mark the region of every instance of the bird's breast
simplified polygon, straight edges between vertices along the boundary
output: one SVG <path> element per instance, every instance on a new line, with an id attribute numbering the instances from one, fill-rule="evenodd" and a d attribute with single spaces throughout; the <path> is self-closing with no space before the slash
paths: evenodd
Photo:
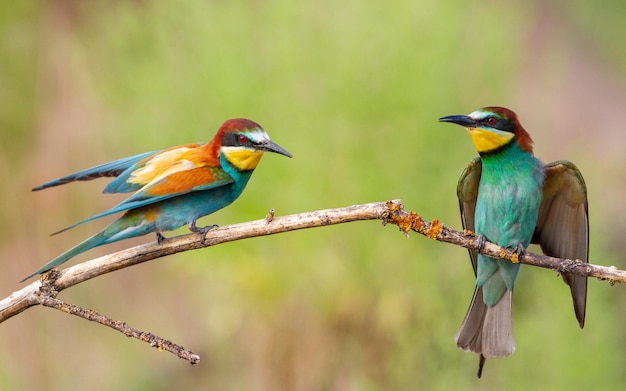
<path id="1" fill-rule="evenodd" d="M 475 224 L 477 233 L 484 235 L 489 240 L 506 247 L 514 247 L 521 243 L 526 247 L 530 242 L 535 228 L 542 196 L 542 186 L 543 178 L 541 174 L 537 175 L 535 170 L 520 170 L 494 175 L 483 169 L 483 175 L 480 182 L 475 215 Z"/>

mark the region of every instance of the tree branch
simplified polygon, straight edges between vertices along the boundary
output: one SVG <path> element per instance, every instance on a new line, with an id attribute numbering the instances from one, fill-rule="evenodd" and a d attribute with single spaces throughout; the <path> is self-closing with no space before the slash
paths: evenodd
<path id="1" fill-rule="evenodd" d="M 137 330 L 124 323 L 110 319 L 105 316 L 56 299 L 56 295 L 63 290 L 103 274 L 172 254 L 252 237 L 263 236 L 296 230 L 351 222 L 361 220 L 381 220 L 384 224 L 395 224 L 407 237 L 410 230 L 436 240 L 479 251 L 476 236 L 470 231 L 460 232 L 447 228 L 436 219 L 431 222 L 425 221 L 417 213 L 404 211 L 400 200 L 394 200 L 283 216 L 275 216 L 273 208 L 264 219 L 215 228 L 209 231 L 204 241 L 201 234 L 194 233 L 167 239 L 160 245 L 155 242 L 142 245 L 98 258 L 59 271 L 53 270 L 45 274 L 39 279 L 0 301 L 0 323 L 35 305 L 42 305 L 57 309 L 107 326 L 188 360 L 193 364 L 199 361 L 199 357 L 177 345 L 154 335 Z M 612 284 L 626 281 L 626 272 L 613 266 L 607 267 L 584 263 L 579 260 L 562 259 L 529 253 L 519 257 L 510 249 L 486 242 L 480 252 L 488 256 L 550 269 L 563 273 L 567 273 L 607 280 Z"/>
<path id="2" fill-rule="evenodd" d="M 147 343 L 152 347 L 169 352 L 180 358 L 187 360 L 193 365 L 197 364 L 200 360 L 199 356 L 185 349 L 181 346 L 150 333 L 144 332 L 130 326 L 126 323 L 121 321 L 117 321 L 100 314 L 93 310 L 88 310 L 76 305 L 67 303 L 59 299 L 46 295 L 41 295 L 41 305 L 56 309 L 62 312 L 77 316 L 84 319 L 95 322 L 113 329 L 120 332 L 128 337 L 132 337 Z"/>
<path id="3" fill-rule="evenodd" d="M 560 273 L 569 273 L 581 276 L 592 277 L 607 281 L 612 285 L 618 282 L 622 283 L 626 282 L 626 271 L 618 269 L 614 266 L 601 266 L 576 260 L 558 258 L 526 252 L 521 258 L 514 253 L 514 249 L 505 248 L 490 242 L 486 242 L 483 248 L 479 251 L 476 235 L 472 232 L 467 230 L 462 232 L 450 229 L 444 226 L 436 219 L 431 222 L 425 221 L 414 212 L 407 212 L 401 209 L 390 213 L 387 221 L 392 224 L 397 225 L 407 236 L 409 231 L 415 231 L 434 240 L 453 244 L 477 251 L 482 254 L 516 263 L 521 263 L 554 270 Z M 388 202 L 388 208 L 393 209 L 395 205 Z"/>

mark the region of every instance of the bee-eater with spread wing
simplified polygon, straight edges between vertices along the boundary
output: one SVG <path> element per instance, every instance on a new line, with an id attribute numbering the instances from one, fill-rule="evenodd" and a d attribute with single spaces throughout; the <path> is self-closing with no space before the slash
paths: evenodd
<path id="1" fill-rule="evenodd" d="M 59 232 L 98 218 L 120 212 L 125 212 L 121 217 L 93 236 L 60 255 L 24 279 L 43 273 L 94 247 L 154 232 L 159 242 L 163 240 L 161 232 L 173 230 L 187 224 L 191 231 L 205 234 L 211 227 L 196 227 L 196 220 L 212 213 L 232 203 L 242 192 L 265 151 L 292 157 L 290 153 L 272 141 L 259 124 L 246 119 L 231 119 L 224 123 L 210 142 L 189 144 L 121 159 L 80 171 L 35 187 L 35 191 L 75 181 L 89 180 L 101 177 L 117 177 L 104 188 L 104 193 L 116 193 L 135 192 L 129 198 L 110 209 L 73 225 Z"/>
<path id="2" fill-rule="evenodd" d="M 558 161 L 545 165 L 533 156 L 532 140 L 511 110 L 500 107 L 486 107 L 468 114 L 442 117 L 439 121 L 457 124 L 466 128 L 480 156 L 471 161 L 460 177 L 457 188 L 463 227 L 476 233 L 481 243 L 485 239 L 504 247 L 513 248 L 520 256 L 531 243 L 539 244 L 546 255 L 588 262 L 588 212 L 586 188 L 582 175 L 574 164 L 568 161 Z M 515 349 L 512 324 L 512 293 L 520 265 L 503 260 L 491 258 L 470 250 L 470 256 L 476 277 L 475 291 L 468 311 L 455 339 L 458 347 L 480 355 L 478 376 L 480 378 L 485 359 L 512 355 Z M 587 284 L 586 277 L 564 274 L 563 278 L 570 288 L 577 320 L 582 329 L 585 320 Z"/>

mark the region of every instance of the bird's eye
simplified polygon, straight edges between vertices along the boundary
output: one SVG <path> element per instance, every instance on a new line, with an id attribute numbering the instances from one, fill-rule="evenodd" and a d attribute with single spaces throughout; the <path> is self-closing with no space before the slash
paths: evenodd
<path id="1" fill-rule="evenodd" d="M 242 144 L 247 142 L 248 140 L 248 138 L 247 137 L 243 135 L 239 135 L 238 138 L 239 143 L 243 143 Z"/>
<path id="2" fill-rule="evenodd" d="M 488 117 L 486 121 L 487 124 L 491 126 L 495 125 L 497 121 L 498 120 L 494 117 Z"/>

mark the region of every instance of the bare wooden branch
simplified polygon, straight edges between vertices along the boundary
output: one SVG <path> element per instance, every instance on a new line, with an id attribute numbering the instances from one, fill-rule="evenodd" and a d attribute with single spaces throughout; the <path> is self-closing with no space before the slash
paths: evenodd
<path id="1" fill-rule="evenodd" d="M 204 241 L 201 234 L 190 234 L 164 240 L 161 244 L 149 243 L 91 260 L 60 271 L 54 270 L 44 274 L 40 279 L 0 301 L 0 322 L 18 314 L 30 307 L 40 304 L 111 327 L 125 335 L 133 337 L 176 355 L 194 364 L 199 361 L 200 357 L 184 349 L 180 346 L 152 334 L 139 331 L 122 322 L 116 321 L 98 313 L 55 299 L 58 292 L 97 276 L 120 269 L 175 253 L 251 237 L 269 235 L 299 229 L 316 227 L 362 220 L 383 219 L 387 214 L 386 203 L 372 203 L 335 209 L 324 210 L 274 218 L 274 209 L 270 210 L 266 217 L 261 220 L 215 228 L 209 231 Z"/>
<path id="2" fill-rule="evenodd" d="M 42 296 L 41 303 L 44 306 L 56 309 L 66 313 L 80 317 L 87 320 L 96 322 L 120 332 L 128 337 L 132 337 L 147 343 L 152 347 L 156 348 L 161 351 L 166 351 L 171 353 L 182 359 L 189 361 L 193 366 L 200 361 L 200 357 L 196 354 L 185 349 L 181 346 L 150 333 L 141 331 L 130 326 L 125 322 L 114 320 L 98 313 L 93 310 L 88 310 L 73 304 L 66 303 L 59 299 L 48 296 Z"/>
<path id="3" fill-rule="evenodd" d="M 404 211 L 400 200 L 394 200 L 283 216 L 275 216 L 274 208 L 261 220 L 215 228 L 209 231 L 204 241 L 201 234 L 189 234 L 167 239 L 160 244 L 153 242 L 91 260 L 60 271 L 54 270 L 45 274 L 39 279 L 0 301 L 0 323 L 35 305 L 43 305 L 111 327 L 123 333 L 175 354 L 194 363 L 199 361 L 200 357 L 177 345 L 154 335 L 137 330 L 123 322 L 115 321 L 105 316 L 56 299 L 56 295 L 61 291 L 95 277 L 130 266 L 176 253 L 253 237 L 270 235 L 295 230 L 345 223 L 361 220 L 381 220 L 384 224 L 395 224 L 407 237 L 410 230 L 436 240 L 478 251 L 476 236 L 470 231 L 459 232 L 445 227 L 437 220 L 425 221 L 417 213 Z M 617 282 L 626 282 L 626 272 L 612 266 L 608 267 L 585 263 L 578 260 L 561 259 L 529 253 L 519 257 L 510 249 L 486 242 L 480 252 L 488 256 L 550 269 L 563 273 L 569 273 L 606 280 L 613 284 Z"/>
<path id="4" fill-rule="evenodd" d="M 362 220 L 384 220 L 389 212 L 385 202 L 379 202 L 334 209 L 330 209 L 285 216 L 269 218 L 243 223 L 214 228 L 208 232 L 203 243 L 201 234 L 192 233 L 164 240 L 161 245 L 155 242 L 134 247 L 75 265 L 48 277 L 48 279 L 54 279 L 54 290 L 58 292 L 95 277 L 127 267 L 175 253 L 201 248 L 252 237 L 263 236 L 300 229 L 311 228 Z M 0 322 L 16 315 L 31 306 L 41 304 L 37 293 L 41 287 L 41 280 L 37 280 L 21 290 L 15 292 L 6 298 L 0 301 Z M 392 205 L 396 203 L 401 206 L 401 201 L 391 201 Z"/>

